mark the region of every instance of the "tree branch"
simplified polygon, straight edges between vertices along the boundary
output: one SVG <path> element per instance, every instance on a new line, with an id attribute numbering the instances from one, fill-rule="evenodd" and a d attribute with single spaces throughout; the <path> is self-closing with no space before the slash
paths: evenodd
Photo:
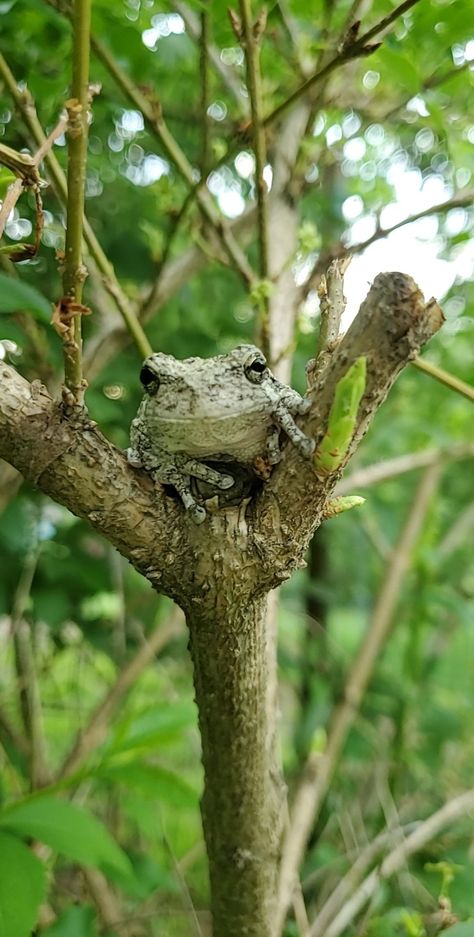
<path id="1" fill-rule="evenodd" d="M 411 554 L 420 532 L 438 482 L 440 471 L 438 465 L 429 467 L 421 480 L 405 525 L 402 531 L 375 606 L 372 617 L 362 644 L 347 677 L 342 701 L 332 714 L 326 748 L 322 754 L 311 753 L 304 768 L 301 782 L 295 794 L 290 814 L 290 822 L 283 845 L 281 866 L 276 933 L 280 933 L 288 910 L 297 873 L 306 845 L 332 778 L 345 741 L 359 709 L 362 698 L 387 639 L 398 600 L 402 582 L 410 563 Z"/>
<path id="2" fill-rule="evenodd" d="M 358 57 L 365 56 L 376 50 L 379 44 L 372 47 L 368 43 L 391 25 L 395 20 L 420 0 L 405 0 L 401 4 L 358 39 L 344 43 L 341 49 L 324 65 L 304 82 L 291 94 L 268 114 L 264 121 L 265 128 L 273 123 L 289 108 L 299 99 L 307 94 L 317 84 L 346 62 Z"/>
<path id="3" fill-rule="evenodd" d="M 463 396 L 474 403 L 474 388 L 463 381 L 459 378 L 444 370 L 421 358 L 417 357 L 412 363 L 414 367 Z"/>
<path id="4" fill-rule="evenodd" d="M 259 248 L 259 274 L 262 281 L 267 281 L 269 276 L 269 260 L 267 196 L 267 189 L 264 177 L 264 171 L 266 163 L 266 143 L 263 122 L 263 110 L 260 67 L 260 42 L 266 11 L 262 11 L 254 24 L 252 17 L 251 0 L 240 0 L 241 24 L 240 39 L 245 51 L 247 84 L 250 99 L 252 122 L 253 148 L 255 157 L 255 181 L 257 201 L 257 225 Z M 270 325 L 269 321 L 270 311 L 269 294 L 267 289 L 260 289 L 257 301 L 257 310 L 259 314 L 259 344 L 268 359 L 270 355 Z"/>
<path id="5" fill-rule="evenodd" d="M 176 576 L 172 571 L 176 558 L 172 544 L 176 538 L 180 515 L 178 504 L 127 464 L 124 454 L 113 446 L 85 417 L 67 419 L 45 389 L 37 381 L 30 384 L 8 365 L 0 361 L 0 455 L 13 465 L 31 482 L 77 515 L 86 519 L 98 530 L 155 586 L 159 585 L 168 565 L 171 574 L 169 595 L 175 595 Z"/>
<path id="6" fill-rule="evenodd" d="M 204 40 L 208 57 L 216 71 L 221 78 L 224 85 L 231 94 L 245 115 L 248 113 L 248 104 L 247 100 L 242 93 L 240 78 L 230 67 L 224 64 L 220 56 L 220 53 L 216 46 L 210 42 L 208 37 L 203 40 L 202 31 L 202 23 L 200 24 L 198 16 L 194 12 L 185 2 L 178 0 L 173 5 L 184 21 L 188 33 L 195 42 L 201 44 Z"/>
<path id="7" fill-rule="evenodd" d="M 286 556 L 295 552 L 289 547 L 296 532 L 298 544 L 307 543 L 323 517 L 325 503 L 339 478 L 341 471 L 367 430 L 372 419 L 401 370 L 418 352 L 420 348 L 441 326 L 443 319 L 441 308 L 432 300 L 425 306 L 422 295 L 412 278 L 400 273 L 386 273 L 377 276 L 369 293 L 351 327 L 315 375 L 310 393 L 312 408 L 303 426 L 305 433 L 319 443 L 326 431 L 327 423 L 337 384 L 355 361 L 362 357 L 366 358 L 366 386 L 359 408 L 351 443 L 337 471 L 321 477 L 314 475 L 311 460 L 303 461 L 294 447 L 287 446 L 280 464 L 274 472 L 257 505 L 261 522 L 274 524 L 275 500 L 278 505 L 278 527 L 281 532 L 283 552 Z M 279 571 L 285 579 L 291 572 L 287 566 Z M 292 477 L 292 485 L 288 486 L 288 477 Z"/>

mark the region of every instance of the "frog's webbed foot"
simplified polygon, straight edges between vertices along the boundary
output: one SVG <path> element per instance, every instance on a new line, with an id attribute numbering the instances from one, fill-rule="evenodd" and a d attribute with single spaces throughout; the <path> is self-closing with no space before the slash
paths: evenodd
<path id="1" fill-rule="evenodd" d="M 273 413 L 273 417 L 278 426 L 282 428 L 293 444 L 304 458 L 310 458 L 315 448 L 315 441 L 304 434 L 302 430 L 297 426 L 290 412 L 284 405 L 279 404 Z M 304 413 L 309 408 L 306 405 Z"/>

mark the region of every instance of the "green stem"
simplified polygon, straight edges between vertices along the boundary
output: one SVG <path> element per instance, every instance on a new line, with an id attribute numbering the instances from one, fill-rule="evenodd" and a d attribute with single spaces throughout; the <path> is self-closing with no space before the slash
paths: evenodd
<path id="1" fill-rule="evenodd" d="M 209 3 L 205 2 L 201 15 L 200 54 L 201 98 L 202 130 L 201 155 L 201 179 L 206 179 L 209 162 L 210 126 L 208 112 L 209 103 L 210 79 L 208 63 L 208 54 L 210 23 Z"/>
<path id="2" fill-rule="evenodd" d="M 269 266 L 267 194 L 264 172 L 266 161 L 266 143 L 263 122 L 263 112 L 259 50 L 259 42 L 255 35 L 252 17 L 251 0 L 240 0 L 240 8 L 242 23 L 242 39 L 245 50 L 247 83 L 251 106 L 253 145 L 256 166 L 255 177 L 257 201 L 257 220 L 259 247 L 259 274 L 262 280 L 269 280 Z M 269 295 L 265 292 L 260 303 L 260 334 L 259 343 L 265 356 L 269 358 L 270 348 L 269 322 L 270 314 L 270 304 Z"/>
<path id="3" fill-rule="evenodd" d="M 474 388 L 450 373 L 418 357 L 411 362 L 417 369 L 427 374 L 446 386 L 467 398 L 474 403 Z"/>
<path id="4" fill-rule="evenodd" d="M 65 296 L 78 305 L 82 303 L 83 284 L 86 272 L 82 264 L 82 239 L 88 131 L 90 22 L 91 12 L 91 0 L 75 0 L 73 11 L 73 36 L 72 97 L 66 104 L 69 118 L 67 136 L 68 140 L 67 213 L 63 288 Z M 78 404 L 82 404 L 83 400 L 81 315 L 76 313 L 72 319 L 64 344 L 65 372 L 65 384 L 74 396 Z"/>

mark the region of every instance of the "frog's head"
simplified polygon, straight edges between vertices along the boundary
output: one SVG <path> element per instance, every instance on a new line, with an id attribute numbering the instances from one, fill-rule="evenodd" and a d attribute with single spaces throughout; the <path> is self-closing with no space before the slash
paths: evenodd
<path id="1" fill-rule="evenodd" d="M 156 395 L 160 387 L 164 391 L 166 387 L 188 386 L 196 393 L 207 387 L 206 379 L 215 386 L 247 381 L 252 384 L 261 384 L 270 373 L 263 353 L 255 345 L 241 344 L 227 354 L 208 359 L 194 358 L 178 360 L 172 356 L 161 353 L 154 353 L 144 360 L 140 374 L 140 380 L 147 395 L 151 397 Z"/>

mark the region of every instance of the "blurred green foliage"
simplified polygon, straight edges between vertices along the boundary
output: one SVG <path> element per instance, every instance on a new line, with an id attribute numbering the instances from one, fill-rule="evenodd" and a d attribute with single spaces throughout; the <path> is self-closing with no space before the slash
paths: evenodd
<path id="1" fill-rule="evenodd" d="M 42 865 L 15 835 L 38 838 L 51 847 L 45 860 L 52 880 L 48 902 L 57 920 L 39 929 L 47 937 L 87 937 L 108 933 L 84 886 L 79 865 L 102 866 L 121 896 L 122 916 L 140 923 L 139 933 L 184 937 L 191 933 L 190 906 L 205 916 L 208 900 L 207 870 L 199 816 L 201 764 L 191 671 L 184 632 L 173 635 L 125 696 L 102 745 L 84 763 L 79 777 L 49 794 L 30 796 L 27 760 L 14 741 L 21 728 L 22 688 L 9 626 L 21 598 L 34 654 L 50 778 L 69 751 L 76 733 L 156 627 L 166 628 L 173 609 L 86 524 L 24 485 L 3 510 L 0 527 L 0 709 L 14 733 L 1 726 L 1 816 L 0 878 L 14 859 L 32 888 L 22 904 L 5 878 L 14 926 L 3 937 L 27 936 L 43 893 Z M 310 917 L 350 865 L 352 856 L 397 816 L 402 824 L 428 816 L 473 781 L 474 761 L 472 690 L 474 675 L 474 504 L 472 460 L 448 461 L 401 594 L 391 639 L 368 690 L 304 862 L 302 881 Z M 376 224 L 384 207 L 395 204 L 407 179 L 434 193 L 434 204 L 472 186 L 474 51 L 474 7 L 469 0 L 423 0 L 398 21 L 377 53 L 338 72 L 302 148 L 297 173 L 306 179 L 299 202 L 300 244 L 295 263 L 299 270 L 340 241 L 359 243 L 348 214 L 348 199 L 357 198 L 358 216 Z M 328 717 L 344 686 L 344 676 L 365 629 L 395 543 L 414 496 L 418 474 L 409 472 L 368 490 L 366 506 L 327 523 L 317 535 L 320 559 L 282 588 L 280 664 L 284 761 L 290 785 L 308 748 L 324 746 Z M 171 260 L 190 248 L 200 233 L 200 217 L 194 201 L 175 225 L 188 193 L 185 185 L 101 63 L 93 57 L 91 77 L 103 86 L 92 107 L 86 206 L 88 218 L 130 297 L 144 297 L 158 273 L 172 232 Z M 170 128 L 193 165 L 199 165 L 202 137 L 197 48 L 172 4 L 143 0 L 94 0 L 93 29 L 129 76 L 158 97 Z M 455 937 L 472 936 L 474 861 L 469 817 L 440 834 L 395 877 L 379 887 L 363 932 L 354 924 L 346 935 L 425 937 L 442 888 L 435 864 L 450 864 L 449 900 L 462 923 L 445 932 Z M 0 278 L 0 336 L 6 353 L 29 379 L 38 377 L 57 388 L 62 350 L 45 314 L 61 292 L 56 251 L 63 247 L 64 213 L 49 189 L 45 191 L 45 227 L 39 256 L 14 268 L 5 260 Z M 253 306 L 235 272 L 213 260 L 180 287 L 145 327 L 153 347 L 180 357 L 215 354 L 254 336 Z M 381 410 L 350 469 L 437 446 L 445 448 L 472 440 L 472 404 L 408 367 Z M 2 3 L 1 49 L 17 80 L 29 86 L 45 131 L 54 126 L 68 93 L 71 40 L 68 20 L 45 1 Z M 457 263 L 443 302 L 448 323 L 427 352 L 429 359 L 473 385 L 474 238 L 472 205 L 403 228 L 405 239 L 432 245 L 431 263 Z M 267 112 L 301 81 L 295 57 L 318 55 L 345 24 L 350 2 L 271 4 L 261 59 Z M 139 355 L 128 343 L 95 373 L 86 398 L 91 415 L 118 446 L 127 447 L 129 425 L 139 402 Z M 214 154 L 222 158 L 245 117 L 246 96 L 238 103 L 215 71 L 211 71 L 210 135 Z M 253 199 L 253 182 L 233 156 L 210 176 L 209 185 L 224 206 L 241 211 Z M 63 811 L 72 843 L 82 825 L 86 853 L 44 830 L 7 822 L 9 805 L 24 798 L 23 809 L 46 811 L 58 825 Z M 212 36 L 223 62 L 243 81 L 243 63 L 222 0 L 213 0 Z M 311 293 L 299 317 L 293 385 L 304 389 L 304 362 L 315 352 L 317 302 Z M 0 87 L 0 138 L 16 149 L 32 145 L 5 87 Z M 34 200 L 24 194 L 7 229 L 6 244 L 25 238 L 34 222 Z M 391 0 L 375 0 L 366 28 L 393 9 Z M 96 313 L 84 322 L 86 351 L 101 325 Z M 61 139 L 53 149 L 64 168 L 67 151 Z M 94 285 L 87 282 L 87 301 L 95 308 Z M 109 844 L 124 861 L 106 861 Z M 277 128 L 269 131 L 269 157 Z M 61 798 L 74 792 L 76 807 Z"/>

